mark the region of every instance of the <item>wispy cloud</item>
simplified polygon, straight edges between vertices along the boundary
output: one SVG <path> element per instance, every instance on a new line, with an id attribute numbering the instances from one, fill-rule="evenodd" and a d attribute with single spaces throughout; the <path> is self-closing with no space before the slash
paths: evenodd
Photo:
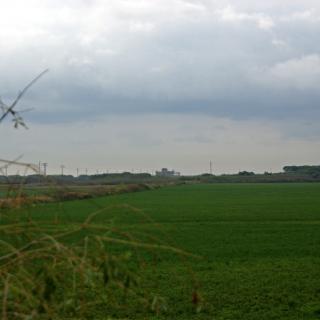
<path id="1" fill-rule="evenodd" d="M 279 88 L 291 88 L 303 90 L 320 90 L 320 55 L 316 54 L 311 55 L 303 56 L 301 58 L 291 59 L 281 62 L 277 63 L 269 68 L 262 70 L 260 77 L 261 81 L 268 84 L 270 86 L 275 86 L 275 85 Z"/>
<path id="2" fill-rule="evenodd" d="M 275 23 L 273 19 L 269 16 L 263 13 L 250 13 L 238 11 L 234 7 L 230 5 L 222 9 L 217 10 L 217 14 L 223 21 L 236 22 L 246 22 L 244 21 L 254 22 L 259 28 L 264 30 L 268 30 L 272 29 L 275 25 Z"/>

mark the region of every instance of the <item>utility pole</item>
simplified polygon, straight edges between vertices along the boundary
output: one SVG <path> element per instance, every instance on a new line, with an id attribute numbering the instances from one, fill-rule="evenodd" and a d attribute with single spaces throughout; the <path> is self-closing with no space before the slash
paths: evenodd
<path id="1" fill-rule="evenodd" d="M 77 175 L 78 178 L 79 176 L 79 168 L 76 169 Z"/>
<path id="2" fill-rule="evenodd" d="M 85 174 L 88 175 L 88 169 L 86 167 L 85 172 Z"/>
<path id="3" fill-rule="evenodd" d="M 212 176 L 212 161 L 210 161 L 210 173 Z"/>
<path id="4" fill-rule="evenodd" d="M 60 166 L 61 170 L 61 176 L 65 175 L 64 174 L 64 170 L 65 166 L 63 165 Z"/>
<path id="5" fill-rule="evenodd" d="M 41 182 L 41 161 L 39 161 L 38 165 L 38 169 L 39 181 L 39 185 Z"/>
<path id="6" fill-rule="evenodd" d="M 44 176 L 48 175 L 47 174 L 47 169 L 48 163 L 42 163 L 42 165 L 44 169 Z"/>

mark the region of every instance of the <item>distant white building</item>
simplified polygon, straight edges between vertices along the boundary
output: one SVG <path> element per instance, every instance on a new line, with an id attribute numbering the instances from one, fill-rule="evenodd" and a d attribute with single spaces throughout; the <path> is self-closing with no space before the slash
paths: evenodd
<path id="1" fill-rule="evenodd" d="M 173 170 L 169 170 L 166 168 L 162 168 L 161 171 L 156 171 L 156 176 L 165 177 L 173 177 L 180 176 L 180 173 Z"/>

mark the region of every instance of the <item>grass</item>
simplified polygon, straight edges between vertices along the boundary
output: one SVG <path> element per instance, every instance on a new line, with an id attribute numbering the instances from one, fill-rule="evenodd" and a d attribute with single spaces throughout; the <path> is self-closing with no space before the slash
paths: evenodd
<path id="1" fill-rule="evenodd" d="M 320 184 L 230 184 L 188 185 L 95 199 L 38 205 L 24 210 L 25 214 L 38 221 L 50 219 L 54 219 L 59 222 L 58 226 L 64 228 L 83 222 L 93 210 L 104 207 L 111 208 L 95 218 L 96 225 L 111 224 L 135 237 L 149 239 L 147 235 L 151 235 L 169 244 L 202 257 L 200 258 L 184 258 L 172 253 L 164 252 L 149 259 L 151 268 L 145 268 L 142 285 L 158 295 L 166 298 L 167 309 L 159 314 L 154 314 L 131 305 L 118 314 L 119 317 L 131 319 L 303 319 L 320 319 Z M 194 289 L 194 276 L 202 296 L 203 306 L 201 313 L 195 312 L 191 302 Z M 90 316 L 97 319 L 106 319 L 106 311 L 102 305 Z M 131 207 L 139 208 L 143 213 L 132 213 Z M 121 246 L 111 245 L 112 250 L 124 250 Z M 146 252 L 141 254 L 147 259 L 150 255 Z"/>

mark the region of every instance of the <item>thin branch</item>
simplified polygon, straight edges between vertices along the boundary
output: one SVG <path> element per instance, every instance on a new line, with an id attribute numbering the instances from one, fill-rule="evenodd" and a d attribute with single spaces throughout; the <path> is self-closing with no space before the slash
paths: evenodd
<path id="1" fill-rule="evenodd" d="M 10 160 L 0 159 L 0 162 L 5 163 L 7 164 L 1 167 L 0 168 L 0 169 L 4 168 L 8 168 L 11 165 L 16 165 L 25 167 L 29 168 L 38 173 L 39 171 L 38 166 L 33 164 L 21 162 L 17 161 L 23 156 L 19 156 L 16 160 Z"/>
<path id="2" fill-rule="evenodd" d="M 20 116 L 17 116 L 17 112 L 14 109 L 14 108 L 22 97 L 33 84 L 40 79 L 43 75 L 49 71 L 49 69 L 47 69 L 42 72 L 35 78 L 20 92 L 15 100 L 11 105 L 12 106 L 8 107 L 0 100 L 0 105 L 1 107 L 4 111 L 3 115 L 0 118 L 0 124 L 3 120 L 9 113 L 13 115 L 17 121 L 16 123 L 19 125 L 19 124 L 25 126 Z"/>

